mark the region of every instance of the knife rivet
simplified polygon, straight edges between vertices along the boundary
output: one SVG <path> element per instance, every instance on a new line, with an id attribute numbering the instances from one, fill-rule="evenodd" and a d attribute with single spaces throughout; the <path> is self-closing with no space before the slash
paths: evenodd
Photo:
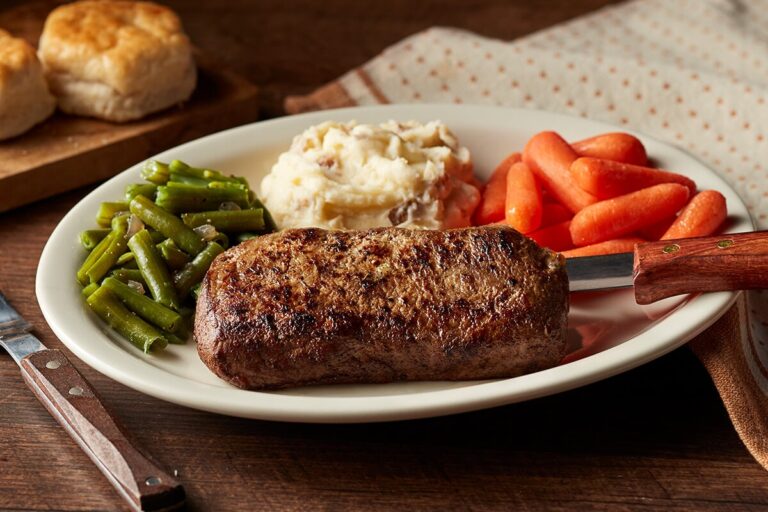
<path id="1" fill-rule="evenodd" d="M 60 367 L 61 365 L 61 363 L 57 360 L 50 360 L 52 361 L 48 361 L 45 366 L 49 369 L 56 369 Z"/>
<path id="2" fill-rule="evenodd" d="M 733 245 L 735 241 L 727 239 L 725 239 L 717 242 L 717 247 L 721 249 L 724 249 L 729 247 Z"/>
<path id="3" fill-rule="evenodd" d="M 74 386 L 69 389 L 69 394 L 75 396 L 79 396 L 83 395 L 84 391 L 83 388 L 82 388 L 78 386 Z"/>
<path id="4" fill-rule="evenodd" d="M 673 253 L 679 250 L 680 246 L 676 244 L 672 244 L 665 246 L 661 251 L 667 254 Z"/>
<path id="5" fill-rule="evenodd" d="M 145 483 L 146 485 L 151 486 L 159 485 L 161 483 L 161 479 L 155 476 L 151 476 L 146 478 Z"/>

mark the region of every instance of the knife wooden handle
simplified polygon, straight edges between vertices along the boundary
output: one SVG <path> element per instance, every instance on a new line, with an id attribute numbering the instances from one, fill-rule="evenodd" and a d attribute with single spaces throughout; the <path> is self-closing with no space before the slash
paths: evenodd
<path id="1" fill-rule="evenodd" d="M 183 487 L 131 444 L 120 427 L 103 405 L 93 389 L 60 350 L 45 350 L 28 355 L 20 364 L 25 381 L 41 402 L 91 459 L 134 510 L 156 511 L 177 509 L 183 505 L 185 496 Z"/>
<path id="2" fill-rule="evenodd" d="M 710 237 L 670 240 L 639 244 L 635 247 L 634 262 L 634 286 L 637 304 L 648 304 L 664 298 L 686 293 L 756 289 L 768 289 L 768 230 L 750 233 L 732 234 Z"/>

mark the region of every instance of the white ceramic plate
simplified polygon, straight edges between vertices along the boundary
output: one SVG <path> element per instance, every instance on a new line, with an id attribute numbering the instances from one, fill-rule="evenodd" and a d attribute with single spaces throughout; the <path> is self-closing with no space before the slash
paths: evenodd
<path id="1" fill-rule="evenodd" d="M 109 329 L 85 307 L 73 275 L 85 256 L 77 238 L 80 231 L 92 227 L 99 202 L 120 199 L 127 184 L 140 181 L 138 164 L 103 184 L 77 204 L 62 220 L 45 246 L 38 269 L 36 291 L 43 314 L 58 337 L 83 361 L 104 374 L 132 388 L 167 401 L 212 412 L 252 418 L 302 422 L 367 422 L 436 416 L 502 405 L 547 395 L 588 384 L 645 363 L 683 344 L 715 321 L 735 299 L 736 293 L 720 293 L 668 299 L 647 307 L 635 305 L 631 291 L 580 294 L 572 299 L 569 335 L 572 351 L 564 365 L 525 376 L 495 381 L 397 383 L 381 385 L 346 385 L 298 388 L 279 392 L 254 392 L 237 389 L 218 379 L 198 359 L 194 344 L 172 345 L 160 355 L 144 355 Z M 496 164 L 511 151 L 521 149 L 528 138 L 540 130 L 555 130 L 571 141 L 600 133 L 621 130 L 608 124 L 544 112 L 491 107 L 440 105 L 400 105 L 332 110 L 257 123 L 214 134 L 157 155 L 160 160 L 182 159 L 196 166 L 206 166 L 248 177 L 255 191 L 278 154 L 287 148 L 293 137 L 307 127 L 326 120 L 372 122 L 395 120 L 443 120 L 472 152 L 477 175 L 485 179 Z M 684 152 L 638 133 L 649 153 L 659 165 L 691 176 L 701 188 L 717 189 L 726 196 L 730 215 L 729 231 L 751 231 L 753 227 L 744 204 L 722 179 Z"/>

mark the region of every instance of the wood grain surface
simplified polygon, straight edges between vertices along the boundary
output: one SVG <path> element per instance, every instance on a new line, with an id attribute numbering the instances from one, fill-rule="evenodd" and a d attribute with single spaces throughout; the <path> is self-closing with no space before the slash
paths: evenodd
<path id="1" fill-rule="evenodd" d="M 187 491 L 190 510 L 210 511 L 311 510 L 345 511 L 364 510 L 581 510 L 735 511 L 768 509 L 768 474 L 745 452 L 707 375 L 686 347 L 640 368 L 590 386 L 548 398 L 476 413 L 410 422 L 347 426 L 282 424 L 223 417 L 171 405 L 143 395 L 105 378 L 68 354 L 134 438 L 168 471 L 176 470 Z M 433 24 L 460 26 L 491 36 L 513 38 L 597 8 L 608 0 L 485 1 L 392 0 L 388 2 L 240 0 L 218 1 L 173 1 L 196 44 L 228 66 L 240 71 L 264 91 L 263 115 L 278 115 L 284 95 L 306 92 L 367 59 L 398 39 Z M 0 510 L 126 510 L 120 499 L 95 467 L 29 392 L 11 358 L 0 354 Z M 0 215 L 0 287 L 51 348 L 63 348 L 44 323 L 34 296 L 35 271 L 42 247 L 58 221 L 89 189 L 82 189 Z M 12 10 L 0 15 L 0 26 L 7 26 L 17 18 Z M 35 3 L 16 8 L 44 10 Z"/>

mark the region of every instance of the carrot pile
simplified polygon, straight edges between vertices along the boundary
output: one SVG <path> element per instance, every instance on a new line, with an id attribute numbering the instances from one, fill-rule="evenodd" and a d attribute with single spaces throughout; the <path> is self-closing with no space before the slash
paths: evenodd
<path id="1" fill-rule="evenodd" d="M 644 146 L 639 139 L 627 133 L 607 133 L 570 144 L 555 132 L 545 131 L 534 135 L 527 143 L 522 153 L 512 153 L 499 164 L 484 188 L 481 201 L 474 217 L 476 225 L 506 223 L 544 246 L 570 257 L 631 252 L 635 244 L 650 241 L 705 236 L 716 232 L 727 216 L 725 199 L 719 192 L 712 190 L 697 192 L 696 185 L 690 178 L 668 170 L 650 167 Z"/>

